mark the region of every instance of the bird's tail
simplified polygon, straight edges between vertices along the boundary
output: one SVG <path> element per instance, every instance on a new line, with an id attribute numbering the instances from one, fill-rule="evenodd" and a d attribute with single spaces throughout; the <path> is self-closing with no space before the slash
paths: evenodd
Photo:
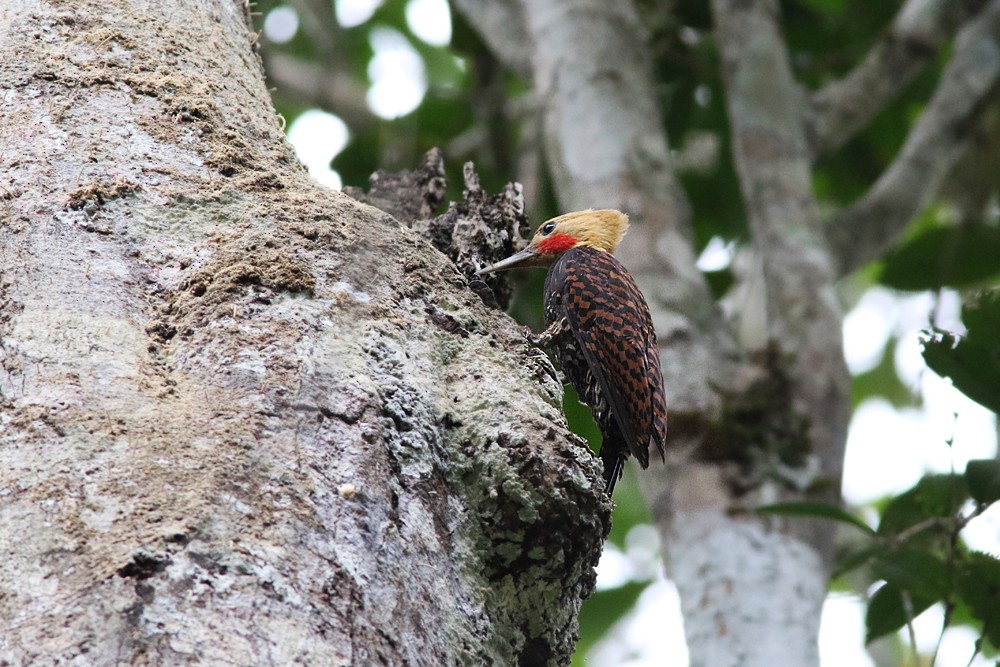
<path id="1" fill-rule="evenodd" d="M 602 460 L 604 464 L 604 471 L 603 478 L 605 482 L 606 492 L 609 497 L 612 496 L 616 483 L 622 477 L 625 459 L 616 453 L 609 456 L 602 456 Z"/>
<path id="2" fill-rule="evenodd" d="M 616 483 L 622 478 L 625 459 L 624 454 L 627 450 L 627 446 L 619 429 L 612 427 L 608 433 L 603 434 L 603 439 L 600 451 L 600 457 L 602 461 L 604 470 L 603 475 L 607 495 L 611 497 Z"/>

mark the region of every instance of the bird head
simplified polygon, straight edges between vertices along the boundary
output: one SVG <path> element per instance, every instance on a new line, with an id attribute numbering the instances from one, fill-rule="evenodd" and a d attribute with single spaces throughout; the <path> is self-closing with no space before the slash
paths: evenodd
<path id="1" fill-rule="evenodd" d="M 616 210 L 606 209 L 602 210 L 588 210 L 569 213 L 550 219 L 540 226 L 526 248 L 504 260 L 480 269 L 476 275 L 480 275 L 517 267 L 527 267 L 548 266 L 563 253 L 573 248 L 584 246 L 610 253 L 614 251 L 622 239 L 628 228 L 628 216 Z"/>

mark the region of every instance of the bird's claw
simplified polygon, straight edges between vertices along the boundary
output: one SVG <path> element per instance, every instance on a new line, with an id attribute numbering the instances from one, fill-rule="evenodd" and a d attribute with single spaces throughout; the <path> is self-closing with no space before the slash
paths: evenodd
<path id="1" fill-rule="evenodd" d="M 543 334 L 535 334 L 533 330 L 529 327 L 525 326 L 523 328 L 523 334 L 526 340 L 530 343 L 535 346 L 541 346 L 541 338 Z"/>
<path id="2" fill-rule="evenodd" d="M 569 323 L 566 318 L 563 318 L 551 324 L 540 334 L 535 335 L 531 330 L 526 328 L 528 332 L 526 335 L 529 341 L 538 347 L 549 348 L 562 343 L 570 333 Z"/>

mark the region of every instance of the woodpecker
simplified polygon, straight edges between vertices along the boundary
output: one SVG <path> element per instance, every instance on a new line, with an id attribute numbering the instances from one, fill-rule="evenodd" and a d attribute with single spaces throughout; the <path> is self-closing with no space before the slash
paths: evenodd
<path id="1" fill-rule="evenodd" d="M 625 459 L 631 454 L 647 469 L 651 442 L 663 458 L 667 424 L 667 411 L 657 344 L 648 306 L 632 276 L 612 254 L 628 229 L 628 216 L 616 210 L 589 210 L 565 214 L 542 223 L 526 248 L 508 258 L 479 270 L 477 275 L 519 267 L 549 267 L 544 288 L 545 332 L 531 340 L 542 347 L 554 347 L 566 378 L 593 413 L 602 435 L 600 454 L 604 468 L 603 479 L 609 497 L 621 476 Z"/>

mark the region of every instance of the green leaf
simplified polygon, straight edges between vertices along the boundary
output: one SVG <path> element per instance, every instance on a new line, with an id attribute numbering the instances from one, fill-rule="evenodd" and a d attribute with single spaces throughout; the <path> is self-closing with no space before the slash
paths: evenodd
<path id="1" fill-rule="evenodd" d="M 1000 461 L 993 459 L 981 459 L 968 461 L 965 476 L 972 498 L 981 503 L 992 503 L 1000 500 Z"/>
<path id="2" fill-rule="evenodd" d="M 929 367 L 941 376 L 950 378 L 955 387 L 974 400 L 1000 414 L 1000 290 L 996 289 L 980 293 L 968 301 L 963 308 L 962 318 L 968 330 L 965 336 L 944 332 L 925 333 L 923 356 Z"/>
<path id="3" fill-rule="evenodd" d="M 963 305 L 962 318 L 964 323 L 968 329 L 969 337 L 974 339 L 981 343 L 996 342 L 996 336 L 1000 334 L 1000 289 L 995 288 L 979 292 L 973 296 Z"/>
<path id="4" fill-rule="evenodd" d="M 838 15 L 843 14 L 845 10 L 845 4 L 844 0 L 803 0 L 803 4 L 813 8 L 821 12 Z"/>
<path id="5" fill-rule="evenodd" d="M 979 648 L 979 653 L 988 660 L 993 660 L 995 665 L 1000 657 L 1000 646 L 994 644 L 988 638 L 984 638 Z"/>
<path id="6" fill-rule="evenodd" d="M 923 350 L 922 354 L 929 368 L 939 375 L 951 379 L 954 386 L 968 397 L 995 412 L 1000 412 L 1000 364 L 993 358 L 995 351 L 988 347 L 950 333 L 938 333 L 922 340 Z"/>
<path id="7" fill-rule="evenodd" d="M 770 514 L 827 519 L 842 522 L 856 527 L 872 535 L 874 532 L 868 525 L 858 518 L 837 506 L 824 503 L 808 501 L 792 501 L 758 507 L 756 511 L 761 514 Z"/>
<path id="8" fill-rule="evenodd" d="M 885 552 L 887 549 L 883 544 L 876 543 L 842 556 L 837 559 L 831 574 L 831 580 L 835 580 L 851 572 L 861 566 L 867 563 L 875 557 Z"/>
<path id="9" fill-rule="evenodd" d="M 957 567 L 957 590 L 961 599 L 970 609 L 983 626 L 982 633 L 993 646 L 1000 646 L 1000 560 L 990 555 L 982 553 L 973 553 Z"/>
<path id="10" fill-rule="evenodd" d="M 878 531 L 879 535 L 895 535 L 903 531 L 929 519 L 954 517 L 968 497 L 968 490 L 963 476 L 946 474 L 925 475 L 915 486 L 892 499 L 883 511 Z M 940 533 L 928 533 L 924 531 L 910 539 L 919 539 L 928 536 L 940 536 Z"/>
<path id="11" fill-rule="evenodd" d="M 945 226 L 938 225 L 924 230 L 906 241 L 884 258 L 879 281 L 896 289 L 917 291 L 937 289 L 944 286 L 959 287 L 970 287 L 1000 275 L 1000 228 L 977 225 Z"/>
<path id="12" fill-rule="evenodd" d="M 902 591 L 893 584 L 886 583 L 870 598 L 866 612 L 865 624 L 866 628 L 866 644 L 878 638 L 898 630 L 906 625 L 908 621 L 917 616 L 933 604 L 935 599 L 917 597 L 911 594 L 911 615 L 907 614 Z"/>
<path id="13" fill-rule="evenodd" d="M 903 548 L 882 553 L 873 561 L 872 570 L 875 575 L 901 590 L 909 591 L 912 595 L 927 599 L 942 599 L 950 593 L 949 570 L 945 562 L 929 550 L 913 548 Z"/>

